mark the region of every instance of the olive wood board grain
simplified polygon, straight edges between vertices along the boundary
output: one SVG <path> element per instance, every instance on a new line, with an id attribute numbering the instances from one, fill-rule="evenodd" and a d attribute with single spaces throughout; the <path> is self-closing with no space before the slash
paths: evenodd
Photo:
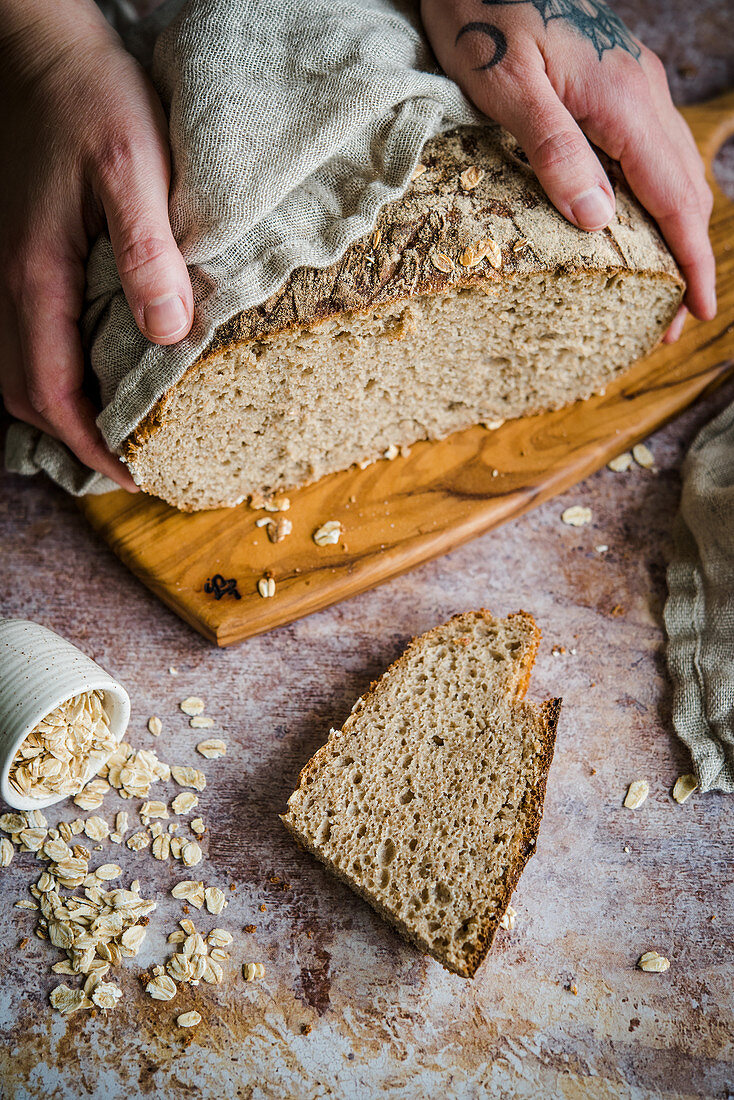
<path id="1" fill-rule="evenodd" d="M 708 324 L 689 320 L 678 343 L 659 346 L 599 395 L 555 412 L 509 421 L 494 431 L 476 426 L 436 442 L 417 442 L 406 457 L 378 461 L 364 469 L 354 467 L 288 494 L 293 532 L 277 545 L 255 521 L 269 514 L 243 505 L 233 508 L 184 515 L 154 497 L 120 491 L 80 498 L 79 505 L 87 520 L 135 575 L 164 602 L 211 641 L 224 646 L 276 627 L 352 596 L 448 551 L 572 486 L 672 418 L 734 370 L 734 205 L 715 184 L 711 165 L 721 144 L 734 133 L 734 91 L 717 99 L 683 109 L 702 153 L 715 197 L 710 233 L 717 261 L 719 312 Z M 340 520 L 344 534 L 338 545 L 316 546 L 312 534 L 326 520 Z M 237 592 L 216 597 L 208 583 L 217 575 L 236 582 Z M 256 583 L 268 571 L 277 584 L 273 598 L 261 598 Z"/>

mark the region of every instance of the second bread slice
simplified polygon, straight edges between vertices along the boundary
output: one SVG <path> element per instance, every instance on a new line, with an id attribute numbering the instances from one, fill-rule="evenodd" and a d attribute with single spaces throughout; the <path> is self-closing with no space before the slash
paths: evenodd
<path id="1" fill-rule="evenodd" d="M 456 973 L 471 977 L 487 953 L 523 867 L 534 850 L 561 701 L 553 698 L 538 708 L 522 701 L 540 636 L 531 616 L 522 613 L 499 621 L 484 611 L 458 616 L 417 639 L 357 703 L 342 730 L 332 730 L 328 741 L 305 767 L 282 822 L 297 839 L 419 947 Z"/>

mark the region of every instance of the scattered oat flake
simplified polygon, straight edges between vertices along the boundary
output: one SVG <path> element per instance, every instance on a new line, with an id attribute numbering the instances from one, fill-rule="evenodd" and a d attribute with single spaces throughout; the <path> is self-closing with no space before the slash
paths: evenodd
<path id="1" fill-rule="evenodd" d="M 246 981 L 250 982 L 258 979 L 262 979 L 265 975 L 265 966 L 261 963 L 248 962 L 243 964 L 243 975 Z"/>
<path id="2" fill-rule="evenodd" d="M 383 453 L 383 458 L 391 461 L 397 458 L 400 452 L 396 444 L 391 444 Z"/>
<path id="3" fill-rule="evenodd" d="M 205 889 L 205 902 L 208 912 L 214 915 L 221 913 L 228 903 L 224 894 L 218 887 L 210 887 Z"/>
<path id="4" fill-rule="evenodd" d="M 150 733 L 155 736 L 159 736 L 162 731 L 162 723 L 160 718 L 156 716 L 152 716 L 148 720 L 147 727 Z"/>
<path id="5" fill-rule="evenodd" d="M 94 872 L 95 876 L 100 880 L 105 881 L 109 881 L 119 877 L 122 873 L 122 869 L 119 865 L 111 863 L 100 865 Z"/>
<path id="6" fill-rule="evenodd" d="M 162 974 L 155 977 L 145 986 L 146 990 L 153 999 L 168 1001 L 172 999 L 176 995 L 177 989 L 175 982 L 168 975 Z"/>
<path id="7" fill-rule="evenodd" d="M 87 1008 L 91 1007 L 91 1003 L 82 989 L 73 989 L 64 984 L 54 987 L 49 996 L 49 999 L 52 1006 L 63 1015 L 69 1015 L 83 1008 Z"/>
<path id="8" fill-rule="evenodd" d="M 194 905 L 197 908 L 201 908 L 204 904 L 205 898 L 204 887 L 203 883 L 192 880 L 182 880 L 172 888 L 171 893 L 174 898 L 187 901 Z"/>
<path id="9" fill-rule="evenodd" d="M 502 927 L 508 930 L 514 930 L 517 914 L 516 910 L 512 906 L 508 906 L 501 919 L 500 923 Z"/>
<path id="10" fill-rule="evenodd" d="M 260 596 L 265 599 L 274 597 L 276 588 L 275 579 L 271 576 L 264 576 L 257 581 L 257 589 Z"/>
<path id="11" fill-rule="evenodd" d="M 530 244 L 529 239 L 525 238 L 521 238 L 513 244 L 512 249 L 514 253 L 518 253 L 522 251 L 527 248 Z"/>
<path id="12" fill-rule="evenodd" d="M 207 936 L 207 943 L 211 946 L 221 948 L 228 946 L 233 942 L 233 937 L 231 933 L 224 929 L 220 928 L 213 928 Z"/>
<path id="13" fill-rule="evenodd" d="M 190 791 L 183 791 L 172 800 L 171 807 L 175 815 L 182 815 L 188 813 L 198 805 L 198 796 Z"/>
<path id="14" fill-rule="evenodd" d="M 189 726 L 194 729 L 211 728 L 214 724 L 214 719 L 208 716 L 201 715 L 190 717 Z"/>
<path id="15" fill-rule="evenodd" d="M 591 522 L 592 518 L 592 513 L 590 508 L 576 505 L 565 509 L 561 516 L 562 522 L 567 525 L 578 527 L 585 525 Z"/>
<path id="16" fill-rule="evenodd" d="M 179 705 L 180 708 L 183 713 L 189 716 L 199 715 L 203 712 L 205 704 L 203 700 L 198 697 L 190 696 L 181 701 Z"/>
<path id="17" fill-rule="evenodd" d="M 645 780 L 638 780 L 632 782 L 629 787 L 624 802 L 624 807 L 631 809 L 635 809 L 641 806 L 645 801 L 649 794 L 649 783 Z"/>
<path id="18" fill-rule="evenodd" d="M 313 534 L 313 541 L 319 546 L 333 545 L 338 543 L 342 533 L 342 529 L 340 521 L 336 520 L 331 520 L 320 526 Z"/>
<path id="19" fill-rule="evenodd" d="M 200 770 L 190 767 L 175 766 L 171 768 L 171 775 L 174 780 L 179 786 L 190 787 L 202 792 L 206 786 L 206 777 Z"/>
<path id="20" fill-rule="evenodd" d="M 637 966 L 640 969 L 647 972 L 660 973 L 667 971 L 670 966 L 670 961 L 666 958 L 655 951 L 648 951 L 643 954 L 638 961 Z"/>
<path id="21" fill-rule="evenodd" d="M 149 846 L 151 842 L 151 837 L 146 831 L 140 831 L 131 835 L 126 842 L 127 847 L 133 851 L 139 851 Z"/>
<path id="22" fill-rule="evenodd" d="M 623 452 L 608 462 L 607 465 L 608 469 L 614 472 L 622 472 L 627 470 L 631 466 L 633 459 L 631 452 Z"/>
<path id="23" fill-rule="evenodd" d="M 202 851 L 198 843 L 194 841 L 189 841 L 183 845 L 181 856 L 184 866 L 189 867 L 195 866 L 200 863 L 203 857 Z"/>
<path id="24" fill-rule="evenodd" d="M 4 837 L 0 842 L 0 867 L 8 867 L 12 860 L 14 855 L 14 849 L 11 841 Z"/>
<path id="25" fill-rule="evenodd" d="M 197 744 L 196 749 L 204 758 L 214 759 L 218 758 L 226 754 L 226 743 L 222 740 L 218 738 L 210 738 Z"/>
<path id="26" fill-rule="evenodd" d="M 181 1027 L 188 1028 L 196 1026 L 200 1023 L 202 1018 L 198 1011 L 192 1010 L 182 1014 L 177 1017 L 177 1024 Z"/>
<path id="27" fill-rule="evenodd" d="M 115 1007 L 122 995 L 122 988 L 111 982 L 100 982 L 94 986 L 91 996 L 91 1000 L 98 1006 L 105 1009 L 110 1009 Z"/>
<path id="28" fill-rule="evenodd" d="M 442 272 L 448 274 L 454 270 L 454 264 L 451 258 L 443 251 L 435 251 L 430 254 L 430 261 L 433 267 Z"/>
<path id="29" fill-rule="evenodd" d="M 204 822 L 201 817 L 197 817 L 191 820 L 190 824 L 191 830 L 198 835 L 202 835 L 206 831 L 206 827 Z"/>
<path id="30" fill-rule="evenodd" d="M 152 843 L 152 854 L 154 858 L 160 861 L 164 861 L 169 858 L 171 845 L 171 839 L 169 834 L 164 834 L 155 837 Z"/>
<path id="31" fill-rule="evenodd" d="M 647 468 L 652 468 L 655 462 L 654 457 L 650 449 L 644 443 L 639 443 L 634 446 L 632 450 L 632 455 L 635 461 L 640 467 Z"/>
<path id="32" fill-rule="evenodd" d="M 677 779 L 673 788 L 672 796 L 677 803 L 682 804 L 691 796 L 698 787 L 698 781 L 696 776 L 692 774 L 686 774 L 681 776 Z"/>
<path id="33" fill-rule="evenodd" d="M 415 167 L 410 178 L 412 182 L 419 178 L 422 174 L 426 172 L 427 168 L 425 164 L 419 162 Z"/>

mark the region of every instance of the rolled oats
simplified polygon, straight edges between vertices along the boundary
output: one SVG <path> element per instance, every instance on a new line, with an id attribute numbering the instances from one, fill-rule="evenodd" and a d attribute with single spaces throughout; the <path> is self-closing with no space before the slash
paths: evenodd
<path id="1" fill-rule="evenodd" d="M 200 1023 L 202 1018 L 198 1011 L 192 1010 L 178 1016 L 176 1021 L 179 1026 L 186 1028 L 194 1027 Z"/>
<path id="2" fill-rule="evenodd" d="M 111 982 L 105 982 L 99 981 L 95 986 L 91 995 L 91 999 L 94 1004 L 104 1009 L 110 1009 L 116 1006 L 122 995 L 122 989 L 118 986 Z"/>
<path id="3" fill-rule="evenodd" d="M 152 854 L 154 858 L 160 861 L 164 861 L 168 859 L 170 855 L 171 839 L 169 834 L 163 834 L 153 839 L 152 845 Z"/>
<path id="4" fill-rule="evenodd" d="M 243 975 L 246 981 L 250 982 L 254 980 L 262 979 L 265 975 L 265 969 L 264 964 L 260 963 L 248 962 L 243 965 Z"/>
<path id="5" fill-rule="evenodd" d="M 171 775 L 174 780 L 179 786 L 190 787 L 200 792 L 204 790 L 206 786 L 206 778 L 200 770 L 192 767 L 187 767 L 175 766 L 171 768 Z"/>
<path id="6" fill-rule="evenodd" d="M 65 701 L 48 714 L 28 735 L 18 749 L 10 766 L 8 781 L 13 790 L 24 797 L 39 798 L 78 794 L 84 786 L 102 767 L 116 743 L 109 726 L 109 718 L 104 708 L 102 692 L 93 691 L 79 694 Z"/>
<path id="7" fill-rule="evenodd" d="M 187 715 L 190 716 L 200 715 L 204 710 L 205 705 L 203 700 L 197 697 L 190 696 L 180 702 L 179 706 L 182 712 Z"/>
<path id="8" fill-rule="evenodd" d="M 11 841 L 6 838 L 2 838 L 0 841 L 0 867 L 6 867 L 10 865 L 14 855 L 14 849 Z"/>
<path id="9" fill-rule="evenodd" d="M 175 997 L 177 990 L 176 984 L 171 977 L 165 974 L 161 974 L 153 978 L 146 986 L 146 990 L 153 999 L 168 1001 Z"/>
<path id="10" fill-rule="evenodd" d="M 184 791 L 177 795 L 171 803 L 171 807 L 175 815 L 182 815 L 187 813 L 198 805 L 198 796 L 192 792 Z"/>
<path id="11" fill-rule="evenodd" d="M 669 960 L 655 951 L 648 951 L 643 954 L 638 961 L 637 967 L 642 970 L 648 972 L 660 973 L 668 970 L 670 966 Z"/>
<path id="12" fill-rule="evenodd" d="M 272 598 L 275 594 L 276 587 L 274 577 L 265 575 L 257 581 L 257 588 L 259 595 L 263 598 Z"/>
<path id="13" fill-rule="evenodd" d="M 645 801 L 649 794 L 649 783 L 645 780 L 638 780 L 632 782 L 629 787 L 624 802 L 624 807 L 632 809 L 639 808 Z"/>
<path id="14" fill-rule="evenodd" d="M 576 505 L 565 509 L 561 516 L 562 522 L 567 525 L 578 527 L 591 523 L 592 518 L 592 513 L 590 508 Z"/>
<path id="15" fill-rule="evenodd" d="M 632 449 L 632 455 L 635 461 L 640 467 L 647 468 L 653 468 L 655 461 L 654 456 L 648 447 L 642 443 L 638 443 Z"/>
<path id="16" fill-rule="evenodd" d="M 206 728 L 211 728 L 214 724 L 213 718 L 201 715 L 203 716 L 195 716 L 190 719 L 189 724 L 190 727 L 195 729 Z"/>
<path id="17" fill-rule="evenodd" d="M 210 738 L 197 744 L 196 749 L 204 758 L 214 759 L 218 758 L 226 754 L 226 744 L 222 739 L 216 738 Z"/>
<path id="18" fill-rule="evenodd" d="M 192 831 L 198 835 L 203 835 L 206 830 L 205 823 L 201 817 L 197 817 L 191 820 L 190 825 Z"/>
<path id="19" fill-rule="evenodd" d="M 278 543 L 282 541 L 292 533 L 293 526 L 292 521 L 281 515 L 277 520 L 268 521 L 267 530 L 268 539 L 273 543 Z"/>
<path id="20" fill-rule="evenodd" d="M 508 905 L 501 919 L 500 923 L 502 927 L 508 930 L 514 930 L 517 914 L 516 910 L 511 906 Z"/>
<path id="21" fill-rule="evenodd" d="M 162 723 L 160 718 L 156 716 L 152 716 L 148 720 L 147 727 L 150 733 L 155 736 L 159 736 L 162 731 Z"/>
<path id="22" fill-rule="evenodd" d="M 608 462 L 607 465 L 608 469 L 614 472 L 625 472 L 631 465 L 633 460 L 631 452 L 623 452 Z"/>
<path id="23" fill-rule="evenodd" d="M 207 936 L 207 942 L 211 947 L 220 948 L 229 946 L 233 941 L 233 937 L 231 933 L 224 929 L 220 928 L 213 928 Z"/>
<path id="24" fill-rule="evenodd" d="M 202 861 L 203 855 L 199 844 L 194 841 L 191 841 L 184 844 L 181 855 L 184 866 L 191 867 L 198 865 Z"/>
<path id="25" fill-rule="evenodd" d="M 223 891 L 216 887 L 210 887 L 205 889 L 205 901 L 208 912 L 214 915 L 221 913 L 228 903 Z"/>
<path id="26" fill-rule="evenodd" d="M 696 776 L 692 774 L 686 774 L 679 777 L 675 783 L 672 794 L 674 799 L 677 803 L 682 804 L 691 796 L 698 787 L 698 781 Z"/>
<path id="27" fill-rule="evenodd" d="M 320 526 L 313 534 L 313 541 L 319 546 L 323 546 L 337 544 L 342 534 L 342 529 L 340 521 L 336 520 L 331 520 Z"/>
<path id="28" fill-rule="evenodd" d="M 448 274 L 452 272 L 455 266 L 453 261 L 444 251 L 435 251 L 430 254 L 430 260 L 433 267 L 442 272 Z"/>

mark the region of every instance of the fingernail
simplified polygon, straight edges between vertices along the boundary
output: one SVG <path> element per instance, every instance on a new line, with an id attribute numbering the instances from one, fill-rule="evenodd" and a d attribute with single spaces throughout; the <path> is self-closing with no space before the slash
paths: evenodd
<path id="1" fill-rule="evenodd" d="M 712 288 L 709 293 L 708 297 L 709 301 L 709 310 L 712 319 L 716 316 L 717 310 L 717 297 L 716 292 L 714 288 Z"/>
<path id="2" fill-rule="evenodd" d="M 571 205 L 572 214 L 579 227 L 586 230 L 593 230 L 602 228 L 608 224 L 614 213 L 614 204 L 605 190 L 597 186 L 581 194 Z"/>
<path id="3" fill-rule="evenodd" d="M 186 329 L 188 322 L 188 317 L 185 305 L 181 297 L 175 294 L 168 294 L 152 300 L 145 308 L 144 315 L 146 330 L 152 337 L 160 339 L 169 339 L 181 333 Z"/>

